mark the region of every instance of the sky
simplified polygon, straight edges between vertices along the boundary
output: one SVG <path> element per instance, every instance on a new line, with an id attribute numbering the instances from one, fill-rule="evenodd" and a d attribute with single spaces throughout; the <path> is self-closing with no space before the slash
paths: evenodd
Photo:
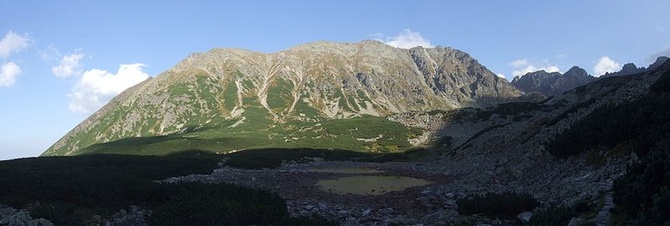
<path id="1" fill-rule="evenodd" d="M 670 55 L 670 21 L 667 16 L 670 0 L 621 0 L 559 1 L 515 0 L 503 1 L 465 0 L 367 1 L 351 0 L 329 1 L 262 1 L 256 0 L 234 1 L 129 1 L 125 0 L 103 1 L 70 1 L 2 0 L 0 4 L 0 160 L 37 156 L 121 91 L 150 77 L 157 76 L 191 54 L 221 47 L 240 48 L 270 53 L 313 41 L 356 42 L 369 39 L 378 40 L 399 48 L 408 48 L 418 45 L 426 47 L 450 47 L 465 51 L 493 72 L 508 79 L 538 70 L 564 72 L 576 64 L 595 76 L 618 70 L 627 62 L 646 67 L 661 55 Z"/>

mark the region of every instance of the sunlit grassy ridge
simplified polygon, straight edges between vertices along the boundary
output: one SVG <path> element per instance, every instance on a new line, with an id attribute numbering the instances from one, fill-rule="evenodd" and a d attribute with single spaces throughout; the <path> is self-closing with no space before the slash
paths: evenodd
<path id="1" fill-rule="evenodd" d="M 408 128 L 402 124 L 379 117 L 368 116 L 349 119 L 336 119 L 319 122 L 303 122 L 295 121 L 278 125 L 272 124 L 266 119 L 263 111 L 256 111 L 248 110 L 243 114 L 246 118 L 244 122 L 234 127 L 236 121 L 225 121 L 212 123 L 202 127 L 196 127 L 186 130 L 182 133 L 163 136 L 139 137 L 127 138 L 105 143 L 95 144 L 85 148 L 82 153 L 128 154 L 127 153 L 146 155 L 162 155 L 192 149 L 204 150 L 212 152 L 225 153 L 236 150 L 266 148 L 295 148 L 336 149 L 372 152 L 396 152 L 406 150 L 412 146 L 407 139 L 422 134 L 421 130 Z"/>
<path id="2" fill-rule="evenodd" d="M 384 123 L 383 119 L 370 116 L 386 117 L 393 114 L 440 109 L 448 110 L 467 106 L 476 107 L 493 106 L 519 96 L 519 92 L 504 80 L 501 80 L 466 53 L 452 48 L 432 48 L 398 49 L 377 41 L 364 41 L 357 43 L 314 42 L 270 54 L 232 48 L 211 50 L 205 53 L 191 55 L 173 67 L 160 74 L 126 90 L 72 130 L 41 155 L 48 156 L 85 154 L 94 145 L 141 137 L 148 138 L 151 144 L 156 144 L 151 137 L 159 136 L 161 141 L 170 140 L 175 147 L 163 148 L 163 154 L 184 149 L 178 139 L 202 139 L 204 144 L 195 147 L 216 152 L 263 147 L 290 147 L 335 148 L 363 151 L 401 151 L 408 146 L 402 137 L 416 136 L 414 129 Z M 340 133 L 329 131 L 354 122 L 362 125 L 345 126 L 353 130 L 365 130 L 381 128 L 384 132 L 362 133 L 345 130 Z M 323 130 L 297 131 L 291 128 L 304 129 L 308 126 Z M 226 136 L 208 136 L 213 131 Z M 320 122 L 323 127 L 306 124 Z M 320 138 L 308 138 L 313 134 Z"/>
<path id="3" fill-rule="evenodd" d="M 50 148 L 44 155 L 72 155 L 98 153 L 115 154 L 162 155 L 186 150 L 195 149 L 221 153 L 245 149 L 270 148 L 304 148 L 337 149 L 376 152 L 395 152 L 405 150 L 411 146 L 407 139 L 422 134 L 422 130 L 408 127 L 381 117 L 364 115 L 333 119 L 327 117 L 313 106 L 333 104 L 320 100 L 311 104 L 307 102 L 309 95 L 294 93 L 295 83 L 282 79 L 278 79 L 268 85 L 266 100 L 249 90 L 259 89 L 249 80 L 240 83 L 230 82 L 226 83 L 197 70 L 193 75 L 185 77 L 181 80 L 150 95 L 154 97 L 139 101 L 125 102 L 110 109 L 86 130 L 81 131 L 63 146 Z M 370 100 L 363 91 L 347 96 L 337 88 L 332 91 L 337 105 L 347 111 L 360 110 L 359 105 L 366 107 Z M 312 90 L 315 84 L 307 84 Z M 237 71 L 236 76 L 245 76 Z M 269 110 L 260 101 L 265 101 Z M 294 99 L 297 94 L 300 99 Z"/>

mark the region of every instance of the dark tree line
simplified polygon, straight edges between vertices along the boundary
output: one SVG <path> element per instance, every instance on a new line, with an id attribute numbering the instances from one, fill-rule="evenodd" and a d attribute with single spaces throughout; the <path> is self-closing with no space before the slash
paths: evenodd
<path id="1" fill-rule="evenodd" d="M 615 182 L 614 191 L 614 201 L 617 206 L 616 212 L 620 217 L 620 224 L 629 225 L 670 225 L 670 72 L 666 72 L 661 78 L 652 85 L 650 94 L 635 101 L 600 107 L 546 145 L 548 151 L 558 157 L 567 157 L 576 155 L 595 148 L 602 147 L 610 149 L 626 142 L 630 144 L 635 154 L 639 157 L 639 161 L 630 166 L 626 174 Z"/>

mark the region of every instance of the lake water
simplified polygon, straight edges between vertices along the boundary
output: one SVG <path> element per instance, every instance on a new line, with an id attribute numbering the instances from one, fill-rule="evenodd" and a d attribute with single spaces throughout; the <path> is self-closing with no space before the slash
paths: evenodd
<path id="1" fill-rule="evenodd" d="M 431 184 L 433 182 L 426 180 L 417 178 L 400 176 L 380 176 L 371 175 L 367 176 L 355 176 L 343 177 L 335 179 L 321 180 L 317 184 L 321 190 L 328 192 L 340 194 L 374 195 L 380 195 L 392 191 L 401 191 L 411 187 Z"/>
<path id="2" fill-rule="evenodd" d="M 308 170 L 311 172 L 326 173 L 332 173 L 351 174 L 365 174 L 378 173 L 385 172 L 385 171 L 369 168 L 315 168 L 317 169 L 312 169 Z"/>

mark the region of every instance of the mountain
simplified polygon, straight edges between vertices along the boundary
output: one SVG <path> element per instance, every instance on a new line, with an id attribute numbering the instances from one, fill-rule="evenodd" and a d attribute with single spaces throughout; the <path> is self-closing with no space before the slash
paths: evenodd
<path id="1" fill-rule="evenodd" d="M 584 69 L 574 66 L 563 74 L 556 72 L 550 73 L 543 70 L 534 72 L 531 72 L 521 76 L 516 76 L 511 83 L 518 89 L 526 93 L 537 92 L 547 96 L 553 96 L 596 80 L 596 78 L 588 74 Z"/>
<path id="2" fill-rule="evenodd" d="M 410 147 L 423 132 L 382 118 L 391 114 L 415 111 L 446 110 L 467 107 L 483 107 L 494 106 L 520 96 L 520 92 L 504 79 L 498 77 L 464 52 L 445 47 L 400 49 L 389 46 L 377 41 L 364 41 L 359 43 L 315 42 L 268 54 L 240 49 L 214 49 L 205 53 L 192 54 L 174 67 L 123 92 L 72 130 L 42 154 L 47 156 L 91 153 L 162 154 L 189 149 L 201 149 L 217 152 L 225 152 L 258 147 L 306 147 L 360 149 L 372 151 L 392 151 Z"/>
<path id="3" fill-rule="evenodd" d="M 617 208 L 616 213 L 629 219 L 637 219 L 645 225 L 661 225 L 669 219 L 658 203 L 668 203 L 670 196 L 664 195 L 667 190 L 670 160 L 668 153 L 670 149 L 670 60 L 650 70 L 633 75 L 602 78 L 582 86 L 548 98 L 539 103 L 525 102 L 510 102 L 487 108 L 465 108 L 447 112 L 411 113 L 396 115 L 393 119 L 409 125 L 422 125 L 434 135 L 434 149 L 443 154 L 437 161 L 441 168 L 434 171 L 447 172 L 457 178 L 454 182 L 432 189 L 447 192 L 457 191 L 465 193 L 499 193 L 511 191 L 528 193 L 552 206 L 577 206 L 581 203 L 601 203 L 594 211 L 598 217 L 573 214 L 565 219 L 564 225 L 572 218 L 577 216 L 597 225 L 606 224 L 612 208 Z M 551 224 L 556 219 L 552 220 L 538 225 Z M 607 204 L 601 200 L 615 200 Z"/>
<path id="4" fill-rule="evenodd" d="M 651 64 L 648 68 L 648 70 L 654 70 L 666 63 L 670 58 L 666 56 L 659 56 L 654 63 Z"/>
<path id="5" fill-rule="evenodd" d="M 648 68 L 642 67 L 638 67 L 634 64 L 632 63 L 628 63 L 624 65 L 620 71 L 611 73 L 607 73 L 604 75 L 600 76 L 600 78 L 610 77 L 615 76 L 623 76 L 637 74 L 645 72 L 654 70 L 659 67 L 669 59 L 670 58 L 663 56 L 661 56 L 657 58 L 655 62 L 649 65 Z"/>

